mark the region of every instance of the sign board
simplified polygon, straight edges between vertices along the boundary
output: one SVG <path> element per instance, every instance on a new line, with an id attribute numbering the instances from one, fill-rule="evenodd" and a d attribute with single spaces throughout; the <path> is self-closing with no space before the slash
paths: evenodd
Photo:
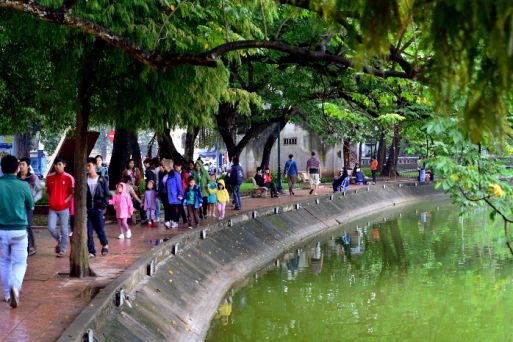
<path id="1" fill-rule="evenodd" d="M 9 135 L 5 136 L 1 136 L 0 134 L 0 158 L 6 155 L 16 155 L 15 146 L 15 137 Z"/>

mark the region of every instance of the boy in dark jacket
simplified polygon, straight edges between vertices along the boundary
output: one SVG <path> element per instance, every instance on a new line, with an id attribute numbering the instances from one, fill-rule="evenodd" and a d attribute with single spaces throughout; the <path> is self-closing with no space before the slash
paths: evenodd
<path id="1" fill-rule="evenodd" d="M 199 210 L 202 206 L 202 195 L 200 187 L 195 183 L 194 176 L 189 176 L 188 181 L 188 186 L 185 192 L 184 199 L 184 203 L 187 209 L 187 212 L 189 224 L 189 229 L 198 228 L 200 219 L 199 214 Z"/>
<path id="2" fill-rule="evenodd" d="M 244 172 L 241 166 L 240 166 L 238 157 L 234 157 L 232 161 L 233 164 L 230 170 L 229 181 L 232 191 L 232 195 L 234 200 L 235 210 L 241 210 L 240 186 L 243 182 L 244 178 Z"/>
<path id="3" fill-rule="evenodd" d="M 104 256 L 108 255 L 109 248 L 104 226 L 104 212 L 111 197 L 107 180 L 103 177 L 97 174 L 96 169 L 95 158 L 89 158 L 86 165 L 88 177 L 87 178 L 87 216 L 88 238 L 88 244 L 89 256 L 92 258 L 96 256 L 96 251 L 93 238 L 93 231 L 95 231 L 99 239 L 102 246 L 101 254 Z"/>

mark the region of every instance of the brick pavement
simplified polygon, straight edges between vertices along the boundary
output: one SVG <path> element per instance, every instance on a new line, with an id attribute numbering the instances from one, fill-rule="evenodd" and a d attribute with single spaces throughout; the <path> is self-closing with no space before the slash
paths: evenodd
<path id="1" fill-rule="evenodd" d="M 16 309 L 11 309 L 7 303 L 0 303 L 0 341 L 12 342 L 31 341 L 55 341 L 66 327 L 90 301 L 98 291 L 118 276 L 139 257 L 152 248 L 155 240 L 172 237 L 186 230 L 184 224 L 175 230 L 166 230 L 162 224 L 157 228 L 150 228 L 146 226 L 132 225 L 133 237 L 129 240 L 117 240 L 117 228 L 114 224 L 110 224 L 105 227 L 109 241 L 110 253 L 105 257 L 99 256 L 91 260 L 91 266 L 99 276 L 82 279 L 72 279 L 68 278 L 69 266 L 69 258 L 56 258 L 54 252 L 55 242 L 46 229 L 36 229 L 35 233 L 38 250 L 36 255 L 29 257 L 28 268 L 23 287 L 20 306 Z M 283 195 L 279 198 L 243 198 L 242 202 L 243 210 L 252 210 L 261 207 L 285 204 L 293 200 L 301 200 L 309 197 L 308 190 L 296 190 L 296 196 Z M 320 189 L 319 195 L 331 193 L 331 188 L 327 186 Z M 227 216 L 233 215 L 238 212 L 227 208 Z M 100 242 L 95 238 L 98 250 Z"/>

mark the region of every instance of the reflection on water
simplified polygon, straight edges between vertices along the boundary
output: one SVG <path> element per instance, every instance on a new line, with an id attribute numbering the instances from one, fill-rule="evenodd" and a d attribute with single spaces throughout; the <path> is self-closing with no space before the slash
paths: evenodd
<path id="1" fill-rule="evenodd" d="M 487 211 L 480 209 L 459 217 L 459 209 L 447 205 L 440 207 L 426 205 L 421 207 L 403 209 L 401 215 L 345 227 L 330 237 L 284 254 L 271 270 L 262 276 L 256 277 L 240 290 L 231 292 L 221 305 L 208 337 L 207 341 L 337 341 L 358 339 L 440 341 L 467 340 L 472 341 L 513 340 L 513 259 L 505 246 L 501 229 L 489 222 Z"/>

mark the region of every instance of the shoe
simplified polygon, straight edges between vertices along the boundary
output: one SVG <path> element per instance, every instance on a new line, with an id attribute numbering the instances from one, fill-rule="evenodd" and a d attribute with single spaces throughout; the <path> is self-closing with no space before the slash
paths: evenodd
<path id="1" fill-rule="evenodd" d="M 164 224 L 167 229 L 171 228 L 171 224 L 170 221 L 166 221 L 165 223 L 164 221 Z"/>
<path id="2" fill-rule="evenodd" d="M 30 249 L 29 247 L 28 254 L 30 256 L 31 256 L 37 253 L 37 249 L 33 247 L 31 247 Z"/>
<path id="3" fill-rule="evenodd" d="M 19 292 L 13 287 L 11 287 L 10 292 L 10 305 L 12 308 L 16 308 L 19 304 Z"/>
<path id="4" fill-rule="evenodd" d="M 118 239 L 122 240 L 123 239 L 125 238 L 124 234 L 122 232 L 120 235 L 119 233 Z"/>
<path id="5" fill-rule="evenodd" d="M 295 196 L 295 194 L 296 193 L 292 192 L 292 195 Z"/>
<path id="6" fill-rule="evenodd" d="M 177 228 L 178 227 L 178 223 L 173 221 L 171 221 L 171 228 Z"/>
<path id="7" fill-rule="evenodd" d="M 309 192 L 309 193 L 311 196 L 314 190 L 312 188 Z"/>
<path id="8" fill-rule="evenodd" d="M 193 227 L 192 226 L 188 226 L 188 229 L 193 229 Z"/>
<path id="9" fill-rule="evenodd" d="M 59 251 L 56 255 L 56 257 L 60 258 L 65 256 L 65 252 Z"/>
<path id="10" fill-rule="evenodd" d="M 73 232 L 71 232 L 67 235 L 70 237 L 74 236 L 73 235 Z"/>
<path id="11" fill-rule="evenodd" d="M 236 208 L 233 209 L 239 211 L 242 209 L 240 207 L 236 207 Z"/>
<path id="12" fill-rule="evenodd" d="M 224 219 L 224 217 L 219 217 L 219 219 L 220 221 Z"/>
<path id="13" fill-rule="evenodd" d="M 54 249 L 56 254 L 60 252 L 60 249 L 58 243 L 55 247 L 55 249 Z"/>
<path id="14" fill-rule="evenodd" d="M 95 254 L 89 253 L 89 258 L 91 259 L 96 257 Z"/>
<path id="15" fill-rule="evenodd" d="M 130 229 L 126 231 L 125 234 L 126 239 L 130 239 L 132 237 L 132 233 Z"/>
<path id="16" fill-rule="evenodd" d="M 101 251 L 101 255 L 103 256 L 107 256 L 109 252 L 109 250 L 108 246 L 103 246 Z"/>

